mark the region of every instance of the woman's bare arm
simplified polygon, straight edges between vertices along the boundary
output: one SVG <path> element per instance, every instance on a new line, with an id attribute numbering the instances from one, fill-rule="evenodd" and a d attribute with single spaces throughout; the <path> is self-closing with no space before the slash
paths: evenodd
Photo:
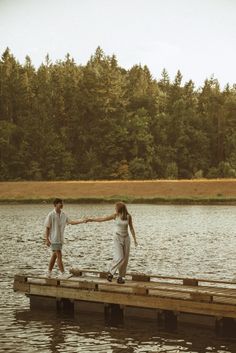
<path id="1" fill-rule="evenodd" d="M 96 217 L 88 218 L 87 217 L 86 222 L 103 222 L 107 221 L 114 220 L 116 216 L 116 214 L 112 214 L 112 215 L 101 217 Z"/>
<path id="2" fill-rule="evenodd" d="M 138 244 L 136 238 L 135 231 L 133 226 L 132 219 L 131 215 L 128 216 L 129 219 L 128 219 L 130 231 L 132 235 L 134 242 L 135 246 L 139 245 Z"/>

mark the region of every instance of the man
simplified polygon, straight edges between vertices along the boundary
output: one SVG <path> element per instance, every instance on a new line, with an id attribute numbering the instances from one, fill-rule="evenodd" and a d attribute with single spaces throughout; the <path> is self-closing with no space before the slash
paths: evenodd
<path id="1" fill-rule="evenodd" d="M 49 248 L 50 245 L 52 250 L 52 255 L 49 264 L 48 273 L 48 277 L 51 277 L 53 268 L 56 260 L 60 271 L 60 278 L 66 278 L 67 276 L 64 270 L 64 267 L 62 259 L 62 247 L 64 240 L 64 229 L 67 224 L 75 225 L 85 223 L 85 220 L 80 220 L 76 221 L 70 220 L 66 214 L 62 211 L 63 203 L 62 199 L 56 198 L 53 203 L 54 205 L 54 210 L 50 212 L 47 216 L 45 221 L 46 233 L 46 244 Z"/>

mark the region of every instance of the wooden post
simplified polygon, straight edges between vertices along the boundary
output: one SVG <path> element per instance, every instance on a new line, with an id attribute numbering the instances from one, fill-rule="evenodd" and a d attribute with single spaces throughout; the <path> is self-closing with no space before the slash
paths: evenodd
<path id="1" fill-rule="evenodd" d="M 118 304 L 105 304 L 105 313 L 104 311 L 105 317 L 105 322 L 110 325 L 118 325 L 122 323 L 123 323 L 123 307 L 122 307 Z"/>
<path id="2" fill-rule="evenodd" d="M 29 283 L 27 281 L 27 277 L 25 276 L 19 275 L 15 275 L 14 277 L 14 281 L 13 288 L 15 292 L 20 291 L 20 292 L 29 293 Z"/>
<path id="3" fill-rule="evenodd" d="M 216 334 L 220 337 L 225 337 L 236 338 L 236 320 L 232 318 L 227 318 L 223 317 L 221 318 L 216 318 L 215 324 L 215 328 Z"/>
<path id="4" fill-rule="evenodd" d="M 63 312 L 63 313 L 67 313 L 74 314 L 74 301 L 66 298 L 62 298 L 58 300 L 57 301 L 57 310 Z"/>
<path id="5" fill-rule="evenodd" d="M 148 276 L 144 274 L 132 274 L 132 281 L 141 282 L 139 281 L 144 282 L 149 282 L 150 280 L 150 276 Z"/>
<path id="6" fill-rule="evenodd" d="M 198 280 L 189 278 L 185 278 L 187 279 L 183 279 L 183 285 L 190 286 L 198 286 Z"/>
<path id="7" fill-rule="evenodd" d="M 178 321 L 177 318 L 177 313 L 173 311 L 169 310 L 159 310 L 157 316 L 157 325 L 171 332 L 176 330 Z"/>

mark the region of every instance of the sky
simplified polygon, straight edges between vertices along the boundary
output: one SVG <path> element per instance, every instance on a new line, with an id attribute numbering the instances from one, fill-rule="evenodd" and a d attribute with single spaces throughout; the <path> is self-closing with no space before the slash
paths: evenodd
<path id="1" fill-rule="evenodd" d="M 218 79 L 222 89 L 227 83 L 231 85 L 236 83 L 236 0 L 0 0 L 0 55 L 8 46 L 16 59 L 23 63 L 26 55 L 30 56 L 34 65 L 38 67 L 44 60 L 47 52 L 53 62 L 64 59 L 66 54 L 70 53 L 77 63 L 84 65 L 99 45 L 107 55 L 116 54 L 119 65 L 127 70 L 136 64 L 147 65 L 153 77 L 159 79 L 164 67 L 173 81 L 178 69 L 182 72 L 184 82 L 192 79 L 198 88 L 202 86 L 205 79 L 213 76 Z"/>

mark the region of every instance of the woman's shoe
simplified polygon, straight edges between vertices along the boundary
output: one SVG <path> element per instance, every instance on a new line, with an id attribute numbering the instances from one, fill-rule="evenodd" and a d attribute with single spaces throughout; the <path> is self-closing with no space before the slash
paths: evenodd
<path id="1" fill-rule="evenodd" d="M 108 273 L 107 278 L 108 281 L 111 282 L 112 282 L 113 276 L 111 273 Z"/>
<path id="2" fill-rule="evenodd" d="M 122 277 L 118 277 L 117 282 L 119 284 L 124 284 L 125 282 L 125 281 Z"/>

